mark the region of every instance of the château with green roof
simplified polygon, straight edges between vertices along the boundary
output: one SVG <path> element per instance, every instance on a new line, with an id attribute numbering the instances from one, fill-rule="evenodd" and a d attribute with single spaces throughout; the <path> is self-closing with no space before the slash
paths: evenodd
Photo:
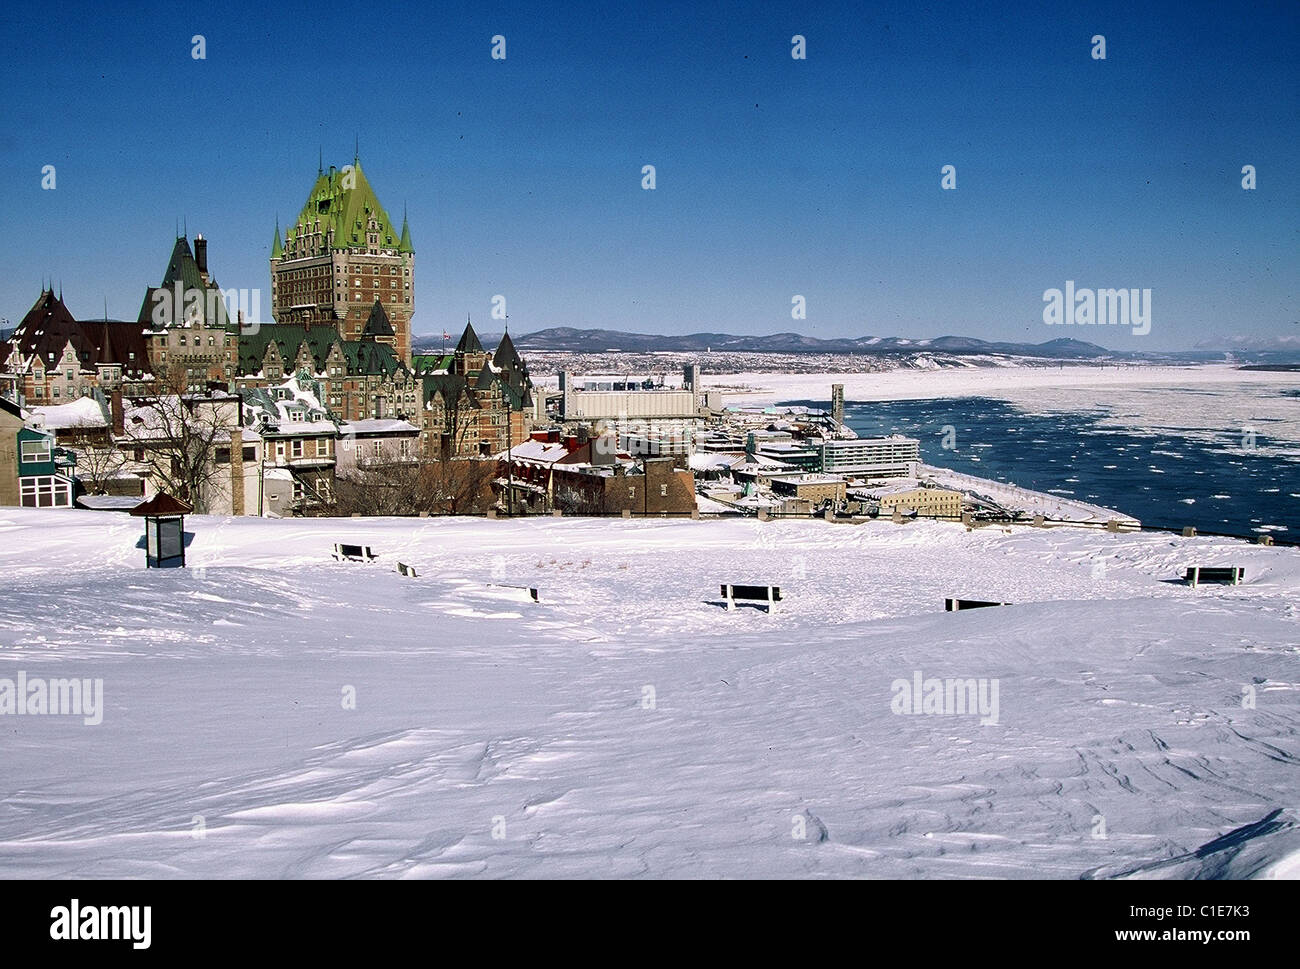
<path id="1" fill-rule="evenodd" d="M 297 219 L 282 228 L 277 220 L 270 257 L 272 314 L 277 323 L 306 327 L 334 326 L 343 340 L 359 340 L 365 335 L 392 347 L 399 360 L 411 360 L 411 323 L 414 310 L 414 250 L 405 216 L 399 229 L 379 200 L 358 159 L 348 166 L 320 170 Z M 373 305 L 380 303 L 388 332 L 376 332 L 371 319 Z"/>

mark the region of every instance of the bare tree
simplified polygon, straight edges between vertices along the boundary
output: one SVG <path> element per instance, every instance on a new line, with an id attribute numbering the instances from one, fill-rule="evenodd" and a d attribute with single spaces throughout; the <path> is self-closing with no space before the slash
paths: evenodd
<path id="1" fill-rule="evenodd" d="M 432 506 L 429 510 L 434 513 L 454 515 L 484 512 L 494 504 L 492 483 L 496 476 L 497 464 L 495 460 L 467 458 L 428 463 L 422 466 L 423 478 Z"/>
<path id="2" fill-rule="evenodd" d="M 471 514 L 486 511 L 493 503 L 491 484 L 495 474 L 495 461 L 465 459 L 461 460 L 424 462 L 397 462 L 369 465 L 339 476 L 335 483 L 331 512 L 338 515 L 395 516 L 425 513 L 444 515 Z"/>
<path id="3" fill-rule="evenodd" d="M 562 485 L 556 488 L 555 497 L 555 506 L 567 515 L 601 515 L 605 513 L 605 504 L 603 494 L 598 496 L 591 491 L 577 488 L 567 485 Z"/>
<path id="4" fill-rule="evenodd" d="M 109 427 L 84 419 L 70 428 L 68 445 L 76 454 L 76 475 L 90 495 L 102 495 L 106 493 L 109 481 L 117 477 L 126 464 L 126 455 L 114 444 Z"/>
<path id="5" fill-rule="evenodd" d="M 150 383 L 145 394 L 134 398 L 118 446 L 136 452 L 136 460 L 148 469 L 159 488 L 191 504 L 199 512 L 207 511 L 210 487 L 219 473 L 215 459 L 219 442 L 229 442 L 231 433 L 239 431 L 239 398 L 223 395 L 187 393 L 187 376 L 184 368 L 178 365 L 171 368 L 167 375 Z"/>

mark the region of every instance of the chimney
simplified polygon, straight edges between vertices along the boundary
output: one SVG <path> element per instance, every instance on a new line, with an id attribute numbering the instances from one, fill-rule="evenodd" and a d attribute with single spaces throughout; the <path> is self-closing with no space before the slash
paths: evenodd
<path id="1" fill-rule="evenodd" d="M 110 406 L 112 422 L 112 427 L 114 435 L 121 436 L 124 434 L 124 410 L 122 394 L 120 390 L 113 390 L 110 396 Z"/>
<path id="2" fill-rule="evenodd" d="M 203 278 L 205 283 L 208 281 L 207 250 L 207 242 L 201 234 L 195 237 L 194 246 L 194 251 L 196 264 L 199 271 Z"/>

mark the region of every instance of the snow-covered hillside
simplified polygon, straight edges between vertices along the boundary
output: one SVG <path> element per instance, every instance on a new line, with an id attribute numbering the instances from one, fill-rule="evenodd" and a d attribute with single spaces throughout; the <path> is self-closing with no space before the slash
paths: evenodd
<path id="1" fill-rule="evenodd" d="M 0 518 L 0 677 L 102 677 L 105 711 L 98 727 L 69 716 L 0 716 L 0 871 L 7 876 L 154 877 L 542 876 L 1189 877 L 1300 874 L 1300 742 L 1300 556 L 1296 551 L 1208 539 L 1027 528 L 974 530 L 941 523 L 838 525 L 811 521 L 409 520 L 273 521 L 190 517 L 189 569 L 146 572 L 138 522 L 102 513 L 1 509 Z M 900 689 L 917 675 L 996 685 L 997 716 L 895 713 Z M 776 613 L 721 608 L 718 584 L 779 582 L 787 597 Z M 1173 580 L 1187 564 L 1245 566 L 1244 585 L 1191 589 Z M 333 541 L 368 543 L 381 557 L 374 565 L 332 562 Z M 1010 601 L 1012 607 L 944 614 L 944 596 Z M 537 586 L 540 604 L 517 595 L 507 585 Z M 421 571 L 413 580 L 392 571 L 397 559 Z"/>

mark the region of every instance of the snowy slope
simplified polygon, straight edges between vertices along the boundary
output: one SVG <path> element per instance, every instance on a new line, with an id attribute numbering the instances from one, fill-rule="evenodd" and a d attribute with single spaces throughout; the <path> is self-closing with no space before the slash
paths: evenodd
<path id="1" fill-rule="evenodd" d="M 1298 874 L 1300 556 L 1294 551 L 1215 540 L 1063 530 L 975 530 L 939 523 L 836 525 L 820 522 L 355 520 L 271 521 L 192 517 L 188 570 L 144 571 L 139 524 L 113 514 L 0 509 L 0 675 L 103 677 L 106 712 L 98 727 L 70 717 L 0 716 L 0 873 L 13 877 L 404 877 L 495 876 L 1236 877 Z M 997 680 L 1001 707 L 996 725 L 969 715 L 895 715 L 891 685 L 914 674 Z M 788 596 L 776 614 L 720 608 L 719 581 L 776 580 Z M 1192 590 L 1170 580 L 1187 564 L 1244 564 L 1245 585 Z M 333 541 L 369 543 L 382 557 L 373 565 L 333 563 Z M 943 614 L 943 596 L 1013 601 L 1010 608 Z M 418 566 L 422 577 L 404 580 L 391 570 L 398 559 Z M 538 586 L 537 605 L 500 586 Z M 1242 707 L 1244 686 L 1255 688 L 1255 709 Z"/>

